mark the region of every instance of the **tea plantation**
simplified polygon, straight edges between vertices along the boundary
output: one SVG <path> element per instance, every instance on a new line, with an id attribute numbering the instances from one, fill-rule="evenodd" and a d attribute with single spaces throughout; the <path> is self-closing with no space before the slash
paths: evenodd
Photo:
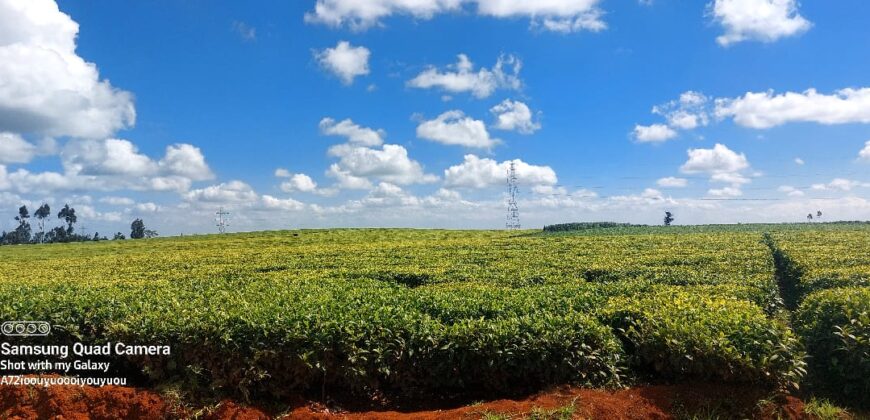
<path id="1" fill-rule="evenodd" d="M 787 390 L 805 384 L 860 400 L 870 394 L 870 229 L 864 225 L 749 225 L 732 227 L 658 228 L 616 227 L 557 233 L 484 231 L 398 230 L 305 230 L 87 243 L 0 247 L 0 320 L 48 320 L 55 327 L 46 341 L 52 344 L 121 342 L 172 346 L 172 356 L 114 359 L 116 368 L 146 385 L 174 384 L 191 393 L 243 396 L 250 399 L 339 393 L 367 398 L 404 399 L 431 395 L 489 397 L 532 391 L 554 384 L 618 386 L 641 382 L 700 380 L 742 383 Z"/>

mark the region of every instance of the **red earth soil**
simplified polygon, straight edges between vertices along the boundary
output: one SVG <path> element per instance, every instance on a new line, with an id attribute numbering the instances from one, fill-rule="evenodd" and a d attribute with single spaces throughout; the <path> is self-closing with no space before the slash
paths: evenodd
<path id="1" fill-rule="evenodd" d="M 793 397 L 773 398 L 768 394 L 746 387 L 705 384 L 643 386 L 615 391 L 562 387 L 520 400 L 500 400 L 459 407 L 448 407 L 438 410 L 414 411 L 388 411 L 348 412 L 314 403 L 304 404 L 297 403 L 281 413 L 268 413 L 260 409 L 229 401 L 201 409 L 179 406 L 151 391 L 132 388 L 108 386 L 100 388 L 67 386 L 39 387 L 0 386 L 0 419 L 148 419 L 197 417 L 208 419 L 266 419 L 276 417 L 298 419 L 478 419 L 487 414 L 500 414 L 513 419 L 522 418 L 537 409 L 539 413 L 564 407 L 573 407 L 573 418 L 604 419 L 670 419 L 704 413 L 714 413 L 721 418 L 805 419 L 803 402 Z"/>

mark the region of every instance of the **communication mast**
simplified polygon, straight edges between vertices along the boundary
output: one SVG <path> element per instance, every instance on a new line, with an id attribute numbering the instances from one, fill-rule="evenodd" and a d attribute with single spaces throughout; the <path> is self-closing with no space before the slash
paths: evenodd
<path id="1" fill-rule="evenodd" d="M 224 234 L 226 231 L 226 227 L 229 226 L 228 218 L 225 216 L 229 216 L 230 213 L 223 210 L 222 206 L 217 213 L 216 211 L 217 219 L 217 224 L 218 230 L 220 234 Z"/>
<path id="2" fill-rule="evenodd" d="M 519 212 L 517 203 L 518 187 L 518 179 L 516 173 L 515 162 L 511 161 L 510 164 L 507 175 L 508 199 L 508 208 L 506 222 L 506 229 L 511 230 L 519 230 L 521 227 L 519 217 Z"/>

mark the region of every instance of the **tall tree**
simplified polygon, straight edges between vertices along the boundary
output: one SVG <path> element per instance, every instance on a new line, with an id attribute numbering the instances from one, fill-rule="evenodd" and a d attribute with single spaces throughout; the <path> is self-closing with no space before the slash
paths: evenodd
<path id="1" fill-rule="evenodd" d="M 30 217 L 29 212 L 26 206 L 27 205 L 23 205 L 19 208 L 18 212 L 18 216 L 15 217 L 15 220 L 19 222 L 19 225 L 23 225 L 23 224 L 27 223 L 27 219 Z"/>
<path id="2" fill-rule="evenodd" d="M 142 219 L 137 218 L 132 222 L 131 226 L 131 230 L 130 239 L 141 239 L 145 237 L 145 231 L 146 231 L 144 223 Z"/>
<path id="3" fill-rule="evenodd" d="M 665 214 L 664 221 L 664 225 L 667 226 L 671 226 L 671 225 L 674 220 L 673 214 L 669 211 L 666 211 Z"/>
<path id="4" fill-rule="evenodd" d="M 41 234 L 40 235 L 39 242 L 44 242 L 45 238 L 45 219 L 49 217 L 51 213 L 50 207 L 47 203 L 43 203 L 34 213 L 34 215 L 38 220 Z"/>
<path id="5" fill-rule="evenodd" d="M 15 231 L 15 235 L 14 242 L 20 244 L 26 243 L 30 242 L 31 236 L 31 228 L 28 220 L 30 216 L 27 206 L 23 205 L 19 208 L 18 215 L 14 218 L 19 224 Z"/>
<path id="6" fill-rule="evenodd" d="M 65 205 L 58 214 L 57 217 L 64 220 L 67 224 L 67 235 L 72 235 L 74 229 L 73 225 L 77 222 L 77 217 L 75 213 L 75 209 L 70 207 L 69 204 L 65 204 Z"/>

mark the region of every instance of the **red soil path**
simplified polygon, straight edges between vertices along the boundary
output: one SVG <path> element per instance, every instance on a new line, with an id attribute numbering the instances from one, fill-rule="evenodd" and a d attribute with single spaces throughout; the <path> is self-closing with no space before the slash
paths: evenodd
<path id="1" fill-rule="evenodd" d="M 61 386 L 32 388 L 12 386 L 0 386 L 0 418 L 25 419 L 148 419 L 198 417 L 208 419 L 264 419 L 276 417 L 296 419 L 421 419 L 425 420 L 446 419 L 478 419 L 487 414 L 501 414 L 513 419 L 523 418 L 534 410 L 551 410 L 572 405 L 574 418 L 597 419 L 672 419 L 677 414 L 715 413 L 721 417 L 804 419 L 803 404 L 799 399 L 791 397 L 770 398 L 767 394 L 744 387 L 707 384 L 687 385 L 655 385 L 612 391 L 563 387 L 520 400 L 500 400 L 456 408 L 422 411 L 386 411 L 349 412 L 328 408 L 316 403 L 298 404 L 279 413 L 268 413 L 262 410 L 228 401 L 203 409 L 180 407 L 153 392 L 139 389 L 109 386 L 104 388 Z"/>

